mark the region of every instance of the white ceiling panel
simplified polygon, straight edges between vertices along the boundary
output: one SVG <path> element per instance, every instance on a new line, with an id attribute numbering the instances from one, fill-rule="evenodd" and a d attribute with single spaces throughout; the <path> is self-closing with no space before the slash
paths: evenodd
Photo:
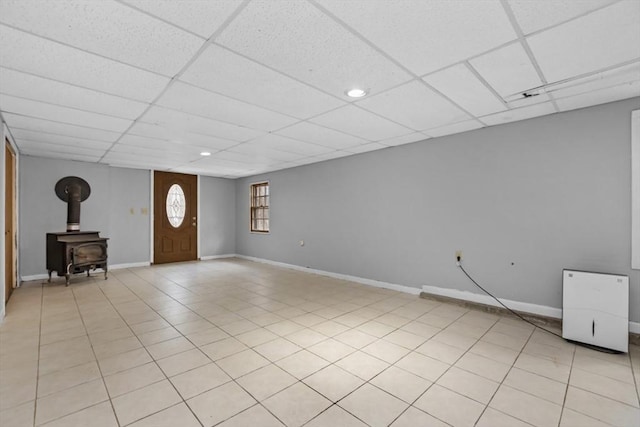
<path id="1" fill-rule="evenodd" d="M 302 164 L 307 164 L 334 159 L 344 157 L 350 156 L 354 154 L 346 151 L 341 150 L 337 150 L 329 153 L 324 154 L 316 156 L 306 158 L 299 161 Z"/>
<path id="2" fill-rule="evenodd" d="M 439 137 L 452 134 L 465 132 L 483 127 L 482 123 L 477 120 L 473 119 L 436 128 L 425 131 L 425 132 L 433 137 Z"/>
<path id="3" fill-rule="evenodd" d="M 297 119 L 221 95 L 189 85 L 177 81 L 168 89 L 158 101 L 159 105 L 196 115 L 261 130 L 270 131 L 278 129 L 299 121 Z"/>
<path id="4" fill-rule="evenodd" d="M 299 140 L 337 149 L 342 149 L 363 144 L 369 141 L 350 135 L 308 122 L 300 122 L 275 133 Z"/>
<path id="5" fill-rule="evenodd" d="M 418 81 L 413 81 L 409 83 L 375 96 L 368 97 L 357 103 L 362 107 L 414 130 L 422 130 L 470 118 L 467 114 L 448 100 Z"/>
<path id="6" fill-rule="evenodd" d="M 286 76 L 229 51 L 219 46 L 211 45 L 196 60 L 181 77 L 182 80 L 197 86 L 275 111 L 292 116 L 304 119 L 338 107 L 345 104 L 345 102 Z"/>
<path id="7" fill-rule="evenodd" d="M 107 164 L 114 166 L 144 169 L 167 170 L 178 167 L 184 163 L 168 159 L 146 158 L 130 154 L 114 152 L 108 152 L 100 161 L 100 163 Z"/>
<path id="8" fill-rule="evenodd" d="M 93 1 L 81 0 L 52 1 L 47 0 L 3 0 L 0 22 L 72 46 L 167 76 L 174 76 L 202 46 L 204 40 L 159 20 L 137 11 L 120 3 L 110 0 Z"/>
<path id="9" fill-rule="evenodd" d="M 185 132 L 191 132 L 220 137 L 220 138 L 242 142 L 265 134 L 265 132 L 219 121 L 210 119 L 160 107 L 151 107 L 140 120 L 145 123 L 159 125 L 166 129 L 175 133 L 177 138 Z M 151 136 L 155 137 L 160 135 L 154 135 L 139 133 L 144 136 Z M 156 129 L 154 131 L 166 132 L 162 130 Z"/>
<path id="10" fill-rule="evenodd" d="M 397 146 L 420 141 L 425 140 L 430 137 L 420 132 L 415 132 L 410 134 L 379 141 L 380 144 L 387 146 Z"/>
<path id="11" fill-rule="evenodd" d="M 640 96 L 640 79 L 635 81 L 603 89 L 584 93 L 567 97 L 557 97 L 556 102 L 561 111 L 566 111 L 615 101 L 632 97 L 636 97 Z M 640 102 L 638 106 L 640 107 Z"/>
<path id="12" fill-rule="evenodd" d="M 411 79 L 409 75 L 363 41 L 307 2 L 292 0 L 273 1 L 269 0 L 259 0 L 251 2 L 227 28 L 220 35 L 217 42 L 260 62 L 317 87 L 332 95 L 348 99 L 343 92 L 355 86 L 371 89 L 371 93 L 379 92 Z"/>
<path id="13" fill-rule="evenodd" d="M 69 147 L 89 148 L 97 150 L 106 150 L 112 146 L 112 142 L 99 141 L 69 136 L 59 135 L 14 128 L 10 133 L 18 140 L 27 140 L 35 142 L 71 146 Z"/>
<path id="14" fill-rule="evenodd" d="M 176 135 L 159 126 L 142 123 L 136 123 L 133 130 L 126 135 L 122 137 L 121 142 L 144 147 L 155 147 L 158 141 L 162 141 L 170 146 L 181 147 L 185 145 L 198 147 L 204 151 L 215 151 L 229 148 L 238 144 L 238 142 L 200 134 L 188 133 L 183 133 Z M 140 135 L 145 133 L 147 136 Z"/>
<path id="15" fill-rule="evenodd" d="M 474 68 L 490 85 L 494 89 L 504 98 L 524 91 L 539 86 L 543 84 L 524 49 L 520 43 L 515 43 L 468 61 Z"/>
<path id="16" fill-rule="evenodd" d="M 135 119 L 147 108 L 148 104 L 119 97 L 63 83 L 0 67 L 0 92 L 6 94 L 73 108 L 128 119 Z"/>
<path id="17" fill-rule="evenodd" d="M 371 141 L 376 141 L 407 134 L 412 130 L 390 121 L 352 105 L 349 105 L 317 117 L 311 120 L 312 122 Z"/>
<path id="18" fill-rule="evenodd" d="M 60 106 L 39 102 L 2 94 L 0 94 L 0 110 L 6 112 L 72 124 L 91 127 L 118 132 L 123 132 L 131 125 L 132 121 L 130 120 L 92 113 Z"/>
<path id="19" fill-rule="evenodd" d="M 619 67 L 595 74 L 579 79 L 570 80 L 565 83 L 545 87 L 545 92 L 552 94 L 555 97 L 562 98 L 570 96 L 579 95 L 594 91 L 601 91 L 608 88 L 617 87 L 629 83 L 640 81 L 640 61 L 625 66 Z"/>
<path id="20" fill-rule="evenodd" d="M 307 156 L 264 147 L 259 143 L 251 142 L 247 142 L 216 154 L 216 158 L 221 158 L 229 160 L 239 161 L 243 161 L 241 155 L 235 158 L 231 158 L 230 155 L 236 155 L 240 154 L 244 156 L 245 161 L 252 162 L 260 162 L 266 164 L 270 163 L 296 160 Z"/>
<path id="21" fill-rule="evenodd" d="M 2 49 L 0 49 L 0 63 L 5 67 L 56 80 L 140 101 L 149 102 L 156 98 L 168 83 L 170 79 L 66 46 L 0 25 L 0 40 L 2 40 Z"/>
<path id="22" fill-rule="evenodd" d="M 361 153 L 378 150 L 386 148 L 388 148 L 387 146 L 376 142 L 372 142 L 372 143 L 365 144 L 343 150 L 354 154 Z"/>
<path id="23" fill-rule="evenodd" d="M 640 58 L 640 1 L 622 1 L 567 23 L 534 35 L 528 38 L 529 45 L 548 82 L 552 83 L 634 59 Z"/>
<path id="24" fill-rule="evenodd" d="M 524 34 L 528 34 L 560 23 L 584 14 L 612 3 L 617 0 L 563 0 L 543 1 L 521 0 L 507 0 Z"/>
<path id="25" fill-rule="evenodd" d="M 413 142 L 640 95 L 640 0 L 277 0 L 0 0 L 0 111 L 22 154 L 96 161 L 98 153 L 106 153 L 101 163 L 137 168 L 195 172 L 214 176 L 237 177 L 302 165 Z M 367 89 L 367 97 L 356 99 L 346 97 L 345 90 L 355 87 Z M 522 28 L 527 40 L 516 38 Z M 209 158 L 200 157 L 202 151 L 212 152 Z"/>
<path id="26" fill-rule="evenodd" d="M 42 156 L 45 156 L 51 153 L 58 153 L 75 154 L 97 158 L 101 157 L 106 151 L 94 148 L 73 146 L 67 145 L 55 144 L 44 142 L 28 140 L 16 138 L 16 143 L 20 148 L 20 150 L 27 150 L 33 153 L 38 153 Z"/>
<path id="27" fill-rule="evenodd" d="M 453 64 L 507 42 L 517 37 L 499 0 L 469 1 L 465 0 L 443 1 L 408 0 L 388 0 L 382 1 L 360 0 L 351 1 L 335 0 L 317 0 L 320 4 L 391 56 L 399 61 L 417 75 L 422 75 Z"/>
<path id="28" fill-rule="evenodd" d="M 476 76 L 465 64 L 459 64 L 454 66 L 440 71 L 423 78 L 423 80 L 463 108 L 475 116 L 480 116 L 505 110 L 506 106 Z"/>
<path id="29" fill-rule="evenodd" d="M 76 137 L 81 139 L 85 139 L 110 142 L 114 142 L 120 137 L 121 133 L 102 130 L 83 126 L 79 126 L 47 120 L 24 116 L 7 113 L 3 113 L 3 117 L 11 130 L 20 129 L 51 134 Z"/>
<path id="30" fill-rule="evenodd" d="M 209 38 L 237 8 L 242 2 L 242 0 L 224 0 L 208 1 L 204 0 L 194 1 L 152 0 L 120 0 L 133 6 L 199 35 L 204 38 Z"/>
<path id="31" fill-rule="evenodd" d="M 21 149 L 20 152 L 23 155 L 56 159 L 70 160 L 75 161 L 94 163 L 98 162 L 101 157 L 94 155 L 89 155 L 70 153 L 66 153 L 50 151 L 45 156 L 40 150 L 36 149 Z"/>
<path id="32" fill-rule="evenodd" d="M 489 126 L 507 123 L 516 121 L 529 119 L 535 117 L 551 114 L 556 112 L 554 106 L 550 103 L 543 103 L 497 113 L 480 118 L 481 121 Z"/>
<path id="33" fill-rule="evenodd" d="M 121 144 L 118 144 L 111 149 L 109 153 L 117 153 L 124 156 L 128 154 L 132 158 L 141 158 L 150 160 L 153 159 L 163 159 L 167 161 L 182 163 L 187 163 L 200 158 L 200 154 L 196 150 L 176 151 L 165 151 Z"/>
<path id="34" fill-rule="evenodd" d="M 206 151 L 214 153 L 222 149 L 221 147 L 216 147 L 212 144 L 198 144 L 192 141 L 188 142 L 181 141 L 167 140 L 152 138 L 135 135 L 125 135 L 118 143 L 118 144 L 135 146 L 166 151 L 184 151 L 198 152 Z M 235 146 L 238 143 L 234 143 Z"/>
<path id="35" fill-rule="evenodd" d="M 306 156 L 313 156 L 323 154 L 334 151 L 334 149 L 319 145 L 300 141 L 279 135 L 269 134 L 256 139 L 251 142 L 265 148 L 289 152 Z"/>

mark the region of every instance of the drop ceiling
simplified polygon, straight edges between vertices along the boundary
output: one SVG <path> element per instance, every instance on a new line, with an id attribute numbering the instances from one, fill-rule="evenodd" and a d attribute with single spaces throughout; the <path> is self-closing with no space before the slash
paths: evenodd
<path id="1" fill-rule="evenodd" d="M 215 0 L 0 0 L 0 112 L 21 154 L 138 168 L 163 170 L 235 178 L 322 161 L 524 119 L 640 96 L 640 0 L 481 0 Z M 367 90 L 367 96 L 353 100 L 344 93 L 353 87 Z"/>

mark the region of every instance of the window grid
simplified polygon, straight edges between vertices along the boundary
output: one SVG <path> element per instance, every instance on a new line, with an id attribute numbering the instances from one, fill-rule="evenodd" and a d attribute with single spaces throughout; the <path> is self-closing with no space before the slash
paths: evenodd
<path id="1" fill-rule="evenodd" d="M 260 232 L 265 233 L 269 232 L 269 183 L 267 182 L 252 184 L 251 187 L 251 232 Z"/>

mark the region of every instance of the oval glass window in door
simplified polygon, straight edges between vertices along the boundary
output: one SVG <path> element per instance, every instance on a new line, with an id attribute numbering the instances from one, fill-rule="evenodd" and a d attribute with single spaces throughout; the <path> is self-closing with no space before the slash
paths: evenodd
<path id="1" fill-rule="evenodd" d="M 186 201 L 184 192 L 180 185 L 174 183 L 169 189 L 166 200 L 166 207 L 167 217 L 170 223 L 174 228 L 178 228 L 184 220 L 186 208 Z"/>

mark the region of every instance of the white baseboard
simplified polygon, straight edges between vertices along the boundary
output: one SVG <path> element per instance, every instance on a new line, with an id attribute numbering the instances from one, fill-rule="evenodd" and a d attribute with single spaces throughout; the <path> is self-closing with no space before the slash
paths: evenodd
<path id="1" fill-rule="evenodd" d="M 489 296 L 460 290 L 425 285 L 421 288 L 424 292 L 436 295 L 493 306 L 500 307 L 502 306 Z M 500 298 L 499 300 L 508 307 L 516 311 L 538 315 L 553 318 L 562 319 L 562 309 L 546 306 L 515 301 Z M 629 332 L 636 334 L 640 334 L 640 323 L 629 321 Z"/>
<path id="2" fill-rule="evenodd" d="M 150 265 L 150 262 L 139 262 L 135 263 L 124 263 L 118 264 L 108 265 L 108 270 L 116 270 L 130 268 L 145 267 Z M 45 273 L 46 274 L 40 274 L 21 276 L 20 278 L 21 282 L 32 281 L 37 280 L 48 279 L 49 275 Z M 57 273 L 53 272 L 52 278 L 54 274 L 57 278 Z M 103 269 L 99 269 L 100 271 Z"/>
<path id="3" fill-rule="evenodd" d="M 501 307 L 494 299 L 489 296 L 470 292 L 447 288 L 443 288 L 434 286 L 425 285 L 421 288 L 426 293 L 468 301 L 492 306 Z M 559 319 L 562 319 L 562 310 L 557 308 L 546 306 L 515 301 L 500 298 L 501 302 L 513 310 L 528 313 Z"/>
<path id="4" fill-rule="evenodd" d="M 396 284 L 348 275 L 308 268 L 296 265 L 259 258 L 236 254 L 235 257 L 248 260 L 272 265 L 295 270 L 334 278 L 344 280 L 350 281 L 375 287 L 388 289 L 415 295 L 420 295 L 421 289 L 397 284 Z"/>
<path id="5" fill-rule="evenodd" d="M 200 257 L 200 260 L 204 261 L 209 260 L 238 257 L 237 256 L 236 254 L 223 254 L 219 255 L 215 255 L 205 256 Z"/>
<path id="6" fill-rule="evenodd" d="M 20 279 L 21 282 L 32 281 L 37 280 L 48 279 L 48 274 L 35 274 L 37 275 L 33 275 L 21 276 Z"/>
<path id="7" fill-rule="evenodd" d="M 107 266 L 109 270 L 114 270 L 130 268 L 147 267 L 151 265 L 150 262 L 146 261 L 148 262 L 127 263 L 117 264 Z"/>

